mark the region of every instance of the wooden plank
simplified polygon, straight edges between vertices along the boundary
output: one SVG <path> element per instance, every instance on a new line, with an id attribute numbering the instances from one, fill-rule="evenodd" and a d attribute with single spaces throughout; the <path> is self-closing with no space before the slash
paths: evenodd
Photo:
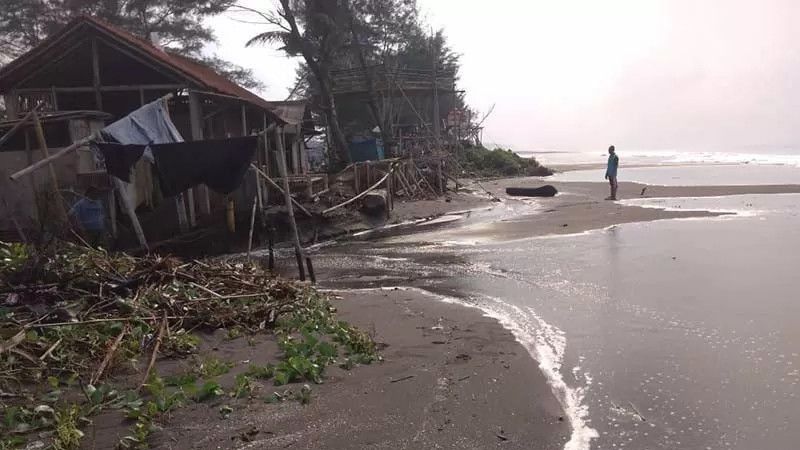
<path id="1" fill-rule="evenodd" d="M 155 84 L 133 85 L 116 85 L 106 86 L 100 85 L 98 89 L 102 92 L 144 91 L 148 91 L 156 90 L 158 91 L 186 89 L 186 84 L 169 83 L 171 84 Z M 97 88 L 93 86 L 75 86 L 71 87 L 29 88 L 18 88 L 17 93 L 42 93 L 46 92 L 67 93 L 79 93 L 94 92 Z"/>

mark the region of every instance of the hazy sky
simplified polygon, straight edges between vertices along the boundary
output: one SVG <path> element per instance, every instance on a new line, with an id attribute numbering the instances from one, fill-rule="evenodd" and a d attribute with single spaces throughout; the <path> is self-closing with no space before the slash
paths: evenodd
<path id="1" fill-rule="evenodd" d="M 619 148 L 709 150 L 800 150 L 800 86 L 800 0 L 492 0 L 417 0 L 429 25 L 443 28 L 453 49 L 462 55 L 461 88 L 466 90 L 468 103 L 482 112 L 497 104 L 486 123 L 485 140 L 522 150 L 545 149 L 594 150 L 615 143 Z M 226 16 L 211 21 L 221 42 L 218 51 L 235 62 L 253 69 L 268 87 L 262 94 L 271 99 L 283 99 L 293 84 L 295 61 L 270 48 L 243 49 L 244 41 L 264 27 L 245 25 Z M 264 8 L 273 4 L 272 0 L 244 1 L 247 5 Z"/>

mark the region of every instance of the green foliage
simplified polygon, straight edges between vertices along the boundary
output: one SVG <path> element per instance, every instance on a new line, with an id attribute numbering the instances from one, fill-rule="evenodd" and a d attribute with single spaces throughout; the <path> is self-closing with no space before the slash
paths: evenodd
<path id="1" fill-rule="evenodd" d="M 264 401 L 271 404 L 284 402 L 288 400 L 295 400 L 304 405 L 310 403 L 312 391 L 311 387 L 307 383 L 301 387 L 300 392 L 294 392 L 291 390 L 286 390 L 282 392 L 274 392 L 265 398 Z"/>
<path id="2" fill-rule="evenodd" d="M 257 379 L 264 380 L 268 380 L 274 376 L 275 369 L 273 365 L 269 364 L 262 366 L 251 364 L 246 372 L 245 372 L 247 376 Z"/>
<path id="3" fill-rule="evenodd" d="M 246 374 L 238 374 L 235 379 L 235 383 L 231 396 L 235 398 L 243 398 L 248 397 L 252 393 L 253 387 L 251 382 L 251 378 Z"/>
<path id="4" fill-rule="evenodd" d="M 215 357 L 207 357 L 198 361 L 198 362 L 194 369 L 194 373 L 200 378 L 206 378 L 219 376 L 228 373 L 233 366 L 233 363 L 219 359 Z"/>
<path id="5" fill-rule="evenodd" d="M 162 348 L 165 355 L 187 355 L 196 352 L 198 346 L 200 341 L 198 337 L 190 333 L 182 329 L 173 333 L 163 343 Z"/>
<path id="6" fill-rule="evenodd" d="M 29 256 L 26 246 L 18 243 L 8 243 L 0 241 L 0 274 L 11 274 L 21 269 L 24 264 L 27 260 Z"/>
<path id="7" fill-rule="evenodd" d="M 210 380 L 205 382 L 200 388 L 198 388 L 194 396 L 195 400 L 199 402 L 203 402 L 214 399 L 223 395 L 224 395 L 224 391 L 218 382 L 214 380 Z"/>
<path id="8" fill-rule="evenodd" d="M 78 422 L 81 416 L 79 407 L 76 405 L 70 405 L 55 413 L 55 437 L 51 448 L 57 450 L 76 450 L 80 448 L 80 442 L 84 434 L 80 430 L 78 426 Z"/>
<path id="9" fill-rule="evenodd" d="M 505 176 L 546 176 L 554 174 L 551 170 L 541 165 L 533 158 L 524 158 L 510 150 L 499 148 L 489 150 L 483 147 L 470 147 L 465 149 L 458 155 L 460 164 L 470 174 L 484 177 Z"/>

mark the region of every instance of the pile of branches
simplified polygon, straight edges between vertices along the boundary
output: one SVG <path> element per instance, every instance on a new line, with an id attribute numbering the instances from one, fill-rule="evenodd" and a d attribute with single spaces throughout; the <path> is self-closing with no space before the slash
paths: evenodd
<path id="1" fill-rule="evenodd" d="M 165 355 L 188 353 L 193 351 L 190 331 L 198 329 L 238 328 L 246 332 L 272 328 L 280 317 L 299 308 L 315 294 L 304 285 L 274 277 L 256 264 L 219 262 L 183 261 L 174 258 L 157 256 L 135 257 L 124 254 L 114 254 L 68 243 L 59 243 L 44 249 L 0 242 L 0 388 L 15 390 L 14 383 L 29 383 L 52 376 L 78 376 L 93 383 L 128 361 L 137 361 L 139 356 L 150 354 L 150 363 L 145 372 L 145 379 L 158 353 Z"/>

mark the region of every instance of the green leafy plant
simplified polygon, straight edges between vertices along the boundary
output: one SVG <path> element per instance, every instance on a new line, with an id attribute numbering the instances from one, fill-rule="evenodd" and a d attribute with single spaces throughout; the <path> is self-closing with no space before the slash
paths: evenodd
<path id="1" fill-rule="evenodd" d="M 228 373 L 233 366 L 233 363 L 213 357 L 208 357 L 198 361 L 198 362 L 193 372 L 200 378 L 207 378 L 219 376 Z"/>
<path id="2" fill-rule="evenodd" d="M 265 380 L 270 379 L 274 376 L 275 369 L 273 365 L 269 364 L 263 366 L 251 364 L 245 373 L 250 377 L 257 379 Z"/>
<path id="3" fill-rule="evenodd" d="M 194 396 L 195 400 L 199 402 L 202 402 L 214 399 L 220 396 L 224 395 L 224 390 L 217 381 L 211 380 L 206 382 L 199 388 L 198 388 Z"/>
<path id="4" fill-rule="evenodd" d="M 82 431 L 78 428 L 78 422 L 81 417 L 80 408 L 76 405 L 69 405 L 63 409 L 55 412 L 55 435 L 52 447 L 56 450 L 75 450 L 80 448 L 80 442 L 84 435 Z"/>
<path id="5" fill-rule="evenodd" d="M 243 373 L 236 376 L 233 390 L 230 395 L 235 398 L 242 398 L 250 396 L 252 392 L 253 388 L 250 377 L 247 374 Z"/>
<path id="6" fill-rule="evenodd" d="M 282 392 L 273 392 L 263 400 L 267 403 L 280 403 L 289 400 L 295 400 L 304 405 L 310 403 L 311 399 L 312 390 L 309 385 L 305 384 L 301 388 L 299 392 L 295 392 L 291 390 L 286 390 Z"/>

